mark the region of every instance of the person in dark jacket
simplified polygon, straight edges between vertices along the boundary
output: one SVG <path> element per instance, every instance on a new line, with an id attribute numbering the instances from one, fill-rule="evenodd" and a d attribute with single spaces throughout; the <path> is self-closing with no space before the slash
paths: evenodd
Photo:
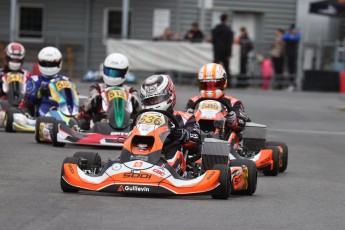
<path id="1" fill-rule="evenodd" d="M 228 85 L 230 88 L 231 80 L 231 76 L 229 68 L 229 61 L 231 57 L 232 53 L 233 36 L 233 32 L 229 26 L 228 25 L 228 15 L 224 14 L 220 16 L 221 23 L 216 26 L 212 31 L 212 40 L 214 55 L 214 63 L 222 63 L 223 66 L 227 75 L 228 79 L 227 78 Z"/>
<path id="2" fill-rule="evenodd" d="M 189 30 L 185 36 L 185 39 L 190 41 L 191 42 L 201 42 L 203 40 L 204 36 L 202 32 L 199 27 L 199 24 L 195 22 L 195 23 L 192 24 L 192 26 L 191 30 Z"/>
<path id="3" fill-rule="evenodd" d="M 247 73 L 248 54 L 252 51 L 253 47 L 253 45 L 248 35 L 247 31 L 245 27 L 241 27 L 240 30 L 240 35 L 236 41 L 236 43 L 240 45 L 240 72 L 242 75 L 246 75 Z"/>

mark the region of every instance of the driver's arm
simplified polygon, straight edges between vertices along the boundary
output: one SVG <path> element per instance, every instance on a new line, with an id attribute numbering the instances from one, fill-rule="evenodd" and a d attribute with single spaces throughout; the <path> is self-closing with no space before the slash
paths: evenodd
<path id="1" fill-rule="evenodd" d="M 247 118 L 244 108 L 244 106 L 242 102 L 240 101 L 235 102 L 232 109 L 235 113 L 237 118 L 237 121 L 234 127 L 232 127 L 234 131 L 239 132 L 240 132 L 244 130 Z"/>
<path id="2" fill-rule="evenodd" d="M 189 133 L 189 141 L 188 141 L 182 145 L 188 149 L 196 149 L 201 143 L 200 127 L 198 123 L 196 122 L 195 117 L 193 114 L 187 121 L 184 126 L 184 130 L 185 128 Z"/>

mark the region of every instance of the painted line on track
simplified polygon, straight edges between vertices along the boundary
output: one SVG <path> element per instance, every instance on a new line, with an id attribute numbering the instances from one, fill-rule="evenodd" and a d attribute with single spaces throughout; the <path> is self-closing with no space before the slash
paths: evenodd
<path id="1" fill-rule="evenodd" d="M 345 136 L 345 132 L 330 131 L 326 131 L 310 130 L 304 130 L 286 129 L 268 129 L 268 131 L 277 132 L 293 133 L 304 134 L 326 135 L 330 135 Z"/>

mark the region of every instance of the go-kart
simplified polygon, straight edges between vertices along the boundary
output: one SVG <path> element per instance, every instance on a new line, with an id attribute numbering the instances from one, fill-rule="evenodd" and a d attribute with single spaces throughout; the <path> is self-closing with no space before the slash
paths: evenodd
<path id="1" fill-rule="evenodd" d="M 109 87 L 102 91 L 101 95 L 102 97 L 102 106 L 107 115 L 104 117 L 108 118 L 103 121 L 96 122 L 90 130 L 86 131 L 80 128 L 79 120 L 75 119 L 69 125 L 61 123 L 55 122 L 55 126 L 49 132 L 41 128 L 39 123 L 37 126 L 38 130 L 37 131 L 38 135 L 43 137 L 39 140 L 43 140 L 48 142 L 52 142 L 54 146 L 64 146 L 66 143 L 84 145 L 120 146 L 122 146 L 128 135 L 130 123 L 130 117 L 133 110 L 129 93 L 124 89 L 120 87 Z"/>
<path id="2" fill-rule="evenodd" d="M 246 123 L 246 127 L 243 133 L 243 143 L 240 142 L 240 137 L 230 130 L 225 127 L 225 115 L 232 109 L 220 100 L 201 98 L 195 103 L 195 107 L 193 108 L 196 119 L 199 123 L 203 138 L 208 137 L 216 138 L 230 142 L 231 148 L 231 152 L 229 153 L 230 159 L 247 159 L 255 162 L 257 169 L 262 171 L 266 176 L 276 176 L 279 172 L 283 172 L 286 170 L 288 161 L 288 152 L 287 145 L 282 142 L 266 142 L 266 138 L 267 126 L 250 122 L 250 120 Z"/>
<path id="3" fill-rule="evenodd" d="M 230 194 L 237 194 L 252 195 L 256 189 L 256 166 L 250 161 L 234 161 L 229 164 L 228 143 L 220 140 L 214 139 L 206 140 L 202 153 L 203 161 L 198 175 L 192 177 L 182 176 L 176 172 L 174 168 L 170 166 L 164 157 L 163 146 L 165 140 L 174 129 L 179 127 L 179 123 L 173 115 L 165 111 L 145 110 L 141 110 L 134 119 L 134 128 L 124 143 L 122 152 L 120 158 L 113 161 L 109 159 L 107 162 L 102 162 L 98 153 L 86 152 L 76 152 L 73 157 L 66 157 L 62 165 L 61 176 L 61 189 L 65 192 L 77 192 L 80 190 L 87 190 L 104 192 L 144 194 L 145 195 L 153 194 L 164 195 L 186 195 L 209 194 L 216 199 L 227 199 Z"/>
<path id="4" fill-rule="evenodd" d="M 24 112 L 20 109 L 18 107 L 20 103 L 23 99 L 25 94 L 26 86 L 26 79 L 21 72 L 10 72 L 3 76 L 2 81 L 3 79 L 3 85 L 1 86 L 6 94 L 5 100 L 0 100 L 0 127 L 4 127 L 5 131 L 9 132 L 13 131 L 12 125 L 13 121 L 13 114 L 19 111 L 24 114 Z"/>

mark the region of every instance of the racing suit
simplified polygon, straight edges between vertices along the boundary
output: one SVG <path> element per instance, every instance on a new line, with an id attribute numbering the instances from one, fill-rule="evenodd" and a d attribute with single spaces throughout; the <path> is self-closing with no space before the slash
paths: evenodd
<path id="1" fill-rule="evenodd" d="M 165 157 L 169 165 L 173 167 L 177 173 L 183 173 L 186 169 L 186 162 L 184 158 L 184 155 L 182 151 L 182 147 L 187 150 L 192 154 L 196 154 L 200 151 L 201 145 L 201 140 L 199 124 L 197 123 L 193 114 L 183 112 L 179 111 L 175 111 L 173 114 L 179 123 L 180 127 L 188 132 L 188 137 L 177 140 L 174 134 L 175 130 L 170 134 L 169 134 L 164 143 L 162 152 L 165 153 Z"/>
<path id="2" fill-rule="evenodd" d="M 232 111 L 228 111 L 228 114 L 233 111 L 235 113 L 235 121 L 230 123 L 226 121 L 227 127 L 225 128 L 228 128 L 233 131 L 237 133 L 241 137 L 240 133 L 244 130 L 247 119 L 244 108 L 243 103 L 239 100 L 235 98 L 228 96 L 225 95 L 218 99 L 218 100 L 228 106 Z M 186 111 L 194 113 L 194 111 L 190 111 L 195 107 L 195 103 L 203 96 L 199 95 L 189 99 L 188 101 L 185 109 Z"/>
<path id="3" fill-rule="evenodd" d="M 97 122 L 103 120 L 101 119 L 106 119 L 106 115 L 105 111 L 103 111 L 102 107 L 101 92 L 105 89 L 109 87 L 105 83 L 101 83 L 99 84 L 95 84 L 90 86 L 89 89 L 89 95 L 84 104 L 80 116 L 77 118 L 81 119 L 92 120 L 93 122 Z M 137 91 L 132 87 L 131 87 L 124 85 L 120 85 L 122 86 L 117 86 L 123 88 L 129 93 L 131 100 L 133 108 L 132 116 L 133 116 L 138 112 L 141 110 L 140 102 Z"/>
<path id="4" fill-rule="evenodd" d="M 49 78 L 42 75 L 35 75 L 30 78 L 27 83 L 26 88 L 26 92 L 24 100 L 25 104 L 25 107 L 29 108 L 30 111 L 34 110 L 34 116 L 44 116 L 53 107 L 57 107 L 58 103 L 50 99 L 50 92 L 48 86 L 51 80 L 57 81 L 64 80 L 68 81 L 69 79 L 67 76 L 57 75 L 53 78 Z"/>
<path id="5" fill-rule="evenodd" d="M 29 71 L 22 69 L 15 71 L 10 70 L 7 66 L 4 68 L 0 69 L 0 100 L 6 100 L 7 98 L 7 86 L 6 82 L 7 74 L 11 72 L 15 73 L 18 72 L 23 75 L 24 81 L 25 82 L 27 82 L 30 77 L 31 77 L 31 73 Z"/>

